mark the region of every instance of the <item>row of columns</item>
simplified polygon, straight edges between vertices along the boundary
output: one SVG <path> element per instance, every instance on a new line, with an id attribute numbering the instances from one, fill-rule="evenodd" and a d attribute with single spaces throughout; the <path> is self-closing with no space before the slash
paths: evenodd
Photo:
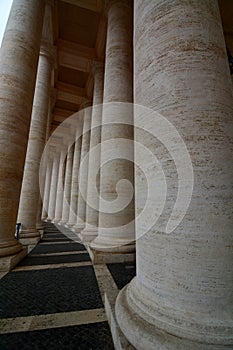
<path id="1" fill-rule="evenodd" d="M 116 316 L 122 331 L 136 349 L 195 349 L 210 350 L 231 349 L 233 345 L 232 291 L 233 287 L 232 272 L 232 228 L 233 220 L 231 205 L 233 196 L 232 175 L 232 89 L 220 16 L 217 1 L 208 2 L 201 0 L 195 2 L 159 0 L 155 2 L 142 0 L 134 0 L 134 57 L 132 61 L 132 2 L 128 0 L 108 1 L 107 11 L 108 21 L 105 66 L 105 71 L 100 63 L 94 63 L 94 78 L 93 109 L 88 108 L 90 101 L 84 101 L 79 126 L 82 130 L 82 138 L 78 137 L 80 130 L 76 130 L 76 142 L 68 146 L 62 145 L 55 147 L 53 156 L 47 162 L 43 203 L 48 212 L 47 218 L 57 223 L 69 225 L 85 241 L 92 241 L 90 247 L 94 251 L 123 254 L 133 252 L 135 247 L 134 240 L 136 231 L 137 275 L 120 293 L 116 303 Z M 37 98 L 43 99 L 43 107 L 32 116 L 27 155 L 26 150 L 37 63 L 39 53 L 45 3 L 39 0 L 29 4 L 26 0 L 14 0 L 3 43 L 0 59 L 0 106 L 1 110 L 0 131 L 3 145 L 0 149 L 1 167 L 0 257 L 12 256 L 22 250 L 22 246 L 14 239 L 14 230 L 17 214 L 24 160 L 26 154 L 25 170 L 38 172 L 38 165 L 45 139 L 45 115 L 48 111 L 48 101 L 40 89 L 40 82 L 51 74 L 51 62 L 43 54 L 39 60 L 38 73 L 43 72 L 37 82 L 34 103 L 36 112 Z M 139 166 L 142 161 L 140 148 L 134 147 L 132 139 L 147 146 L 149 152 L 164 160 L 164 148 L 140 129 L 133 129 L 133 110 L 129 109 L 107 108 L 117 102 L 140 104 L 158 112 L 173 124 L 184 140 L 192 160 L 194 184 L 190 205 L 184 218 L 172 233 L 167 232 L 164 225 L 176 190 L 175 184 L 176 178 L 170 178 L 171 194 L 157 224 L 152 225 L 144 235 L 140 235 L 142 228 L 146 226 L 145 216 L 140 217 L 148 186 L 140 171 L 134 171 L 133 161 Z M 23 224 L 21 238 L 34 238 L 36 234 L 36 210 L 31 213 L 27 202 L 38 204 L 38 184 L 36 179 L 24 175 L 19 214 Z M 132 199 L 124 209 L 117 213 L 106 211 L 106 202 L 114 202 L 116 195 L 116 184 L 122 179 L 127 180 L 127 185 L 123 186 L 125 196 Z M 109 158 L 109 141 L 113 140 L 128 140 L 127 157 L 106 162 Z M 157 122 L 142 115 L 144 127 L 156 136 Z M 97 180 L 93 169 L 101 164 L 100 175 L 97 179 L 100 198 L 96 197 L 90 184 Z M 157 178 L 157 169 L 149 162 L 144 164 L 149 172 L 149 181 Z M 26 38 L 24 44 L 28 55 L 20 55 L 21 39 Z M 172 159 L 166 158 L 164 169 L 169 173 Z M 101 142 L 101 149 L 94 154 L 88 152 Z M 156 211 L 158 204 L 152 199 L 149 210 Z M 131 198 L 129 183 L 134 187 L 135 178 L 135 197 Z M 19 131 L 14 128 L 19 122 L 23 124 Z M 134 212 L 139 217 L 134 228 Z M 135 70 L 133 87 L 132 62 Z M 85 196 L 88 202 L 96 204 L 92 207 L 86 203 Z M 103 101 L 104 106 L 94 108 Z M 38 114 L 42 114 L 38 126 Z M 33 152 L 36 143 L 38 152 Z M 12 81 L 15 88 L 12 95 Z M 15 168 L 16 157 L 19 164 Z M 48 80 L 46 87 L 49 96 Z"/>

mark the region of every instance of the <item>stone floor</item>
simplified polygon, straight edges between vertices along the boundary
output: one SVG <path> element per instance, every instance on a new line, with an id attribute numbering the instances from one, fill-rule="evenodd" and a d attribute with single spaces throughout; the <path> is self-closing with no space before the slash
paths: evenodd
<path id="1" fill-rule="evenodd" d="M 73 241 L 71 232 L 66 229 L 67 235 L 63 234 L 51 223 L 46 223 L 45 235 L 41 241 L 20 264 L 0 280 L 0 350 L 37 349 L 52 349 L 109 350 L 114 349 L 113 340 L 116 348 L 116 340 L 112 338 L 103 304 L 108 293 L 108 298 L 113 304 L 119 290 L 135 276 L 135 267 L 133 263 L 119 264 L 97 265 L 93 266 L 86 250 L 82 244 Z"/>

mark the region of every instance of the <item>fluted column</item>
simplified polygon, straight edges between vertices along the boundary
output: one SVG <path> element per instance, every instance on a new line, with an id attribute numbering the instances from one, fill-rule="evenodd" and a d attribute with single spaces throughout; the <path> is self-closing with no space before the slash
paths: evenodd
<path id="1" fill-rule="evenodd" d="M 56 148 L 51 154 L 53 156 L 52 163 L 51 183 L 50 186 L 49 202 L 48 209 L 48 220 L 54 221 L 56 202 L 57 192 L 58 174 L 59 168 L 60 154 Z"/>
<path id="2" fill-rule="evenodd" d="M 59 167 L 58 176 L 57 193 L 55 211 L 55 216 L 53 220 L 56 223 L 60 223 L 60 222 L 62 219 L 63 198 L 64 196 L 64 182 L 65 166 L 65 162 L 67 150 L 65 146 L 63 145 L 62 145 L 60 153 Z"/>
<path id="3" fill-rule="evenodd" d="M 134 58 L 135 70 L 135 102 L 159 112 L 163 121 L 168 120 L 176 129 L 185 142 L 192 161 L 194 178 L 193 183 L 194 187 L 189 207 L 183 219 L 172 232 L 167 232 L 166 225 L 177 195 L 177 178 L 170 169 L 172 159 L 167 156 L 156 138 L 151 137 L 147 143 L 148 150 L 156 155 L 163 165 L 163 169 L 170 182 L 165 209 L 157 222 L 143 236 L 141 230 L 148 224 L 139 217 L 136 225 L 137 245 L 137 277 L 119 293 L 116 308 L 117 318 L 122 330 L 136 349 L 187 350 L 220 350 L 233 348 L 233 301 L 232 297 L 233 283 L 233 237 L 232 233 L 233 221 L 232 209 L 233 195 L 232 89 L 220 15 L 217 1 L 204 1 L 136 0 L 134 24 L 135 54 Z M 154 123 L 151 114 L 141 114 L 143 127 L 155 135 L 160 127 L 159 136 L 169 137 L 165 145 L 177 156 L 173 159 L 182 170 L 178 194 L 189 186 L 188 167 L 183 165 L 185 153 L 178 152 L 181 142 L 174 143 L 175 132 L 169 134 L 169 129 L 163 129 L 154 113 Z M 136 172 L 136 215 L 141 211 L 147 182 L 142 180 Z M 143 163 L 149 173 L 149 180 L 157 178 L 158 170 L 142 159 L 136 145 L 135 160 L 139 165 Z M 136 128 L 135 133 L 135 140 L 141 144 L 146 143 L 146 134 Z M 151 204 L 150 212 L 156 211 L 156 199 Z M 180 203 L 181 209 L 187 196 L 183 195 Z M 153 188 L 162 184 L 154 182 Z"/>
<path id="4" fill-rule="evenodd" d="M 74 149 L 74 145 L 69 145 L 67 156 L 66 165 L 65 177 L 64 182 L 64 189 L 63 200 L 62 215 L 62 219 L 60 223 L 63 225 L 67 223 L 69 219 L 70 203 L 71 189 L 72 177 L 73 159 Z"/>
<path id="5" fill-rule="evenodd" d="M 86 214 L 86 194 L 87 188 L 88 166 L 88 162 L 83 162 L 84 158 L 88 155 L 90 144 L 90 138 L 91 116 L 91 108 L 89 108 L 92 102 L 85 100 L 82 105 L 83 121 L 82 143 L 81 148 L 80 166 L 79 173 L 79 185 L 78 194 L 77 217 L 77 221 L 75 226 L 73 227 L 76 232 L 79 233 L 82 231 L 85 226 Z"/>
<path id="6" fill-rule="evenodd" d="M 32 2 L 25 0 L 14 0 L 10 13 L 3 40 L 0 55 L 0 137 L 1 141 L 0 152 L 0 191 L 1 195 L 0 202 L 0 256 L 9 256 L 17 253 L 23 248 L 14 238 L 17 215 L 23 171 L 28 135 L 37 68 L 45 5 L 44 1 L 36 0 Z M 14 264 L 18 262 L 15 258 L 13 263 L 9 257 L 8 261 L 9 263 L 7 267 L 5 262 L 1 263 L 1 269 L 8 269 Z"/>
<path id="7" fill-rule="evenodd" d="M 25 163 L 23 180 L 22 185 L 18 216 L 18 220 L 21 224 L 21 231 L 19 235 L 20 241 L 23 245 L 37 243 L 40 238 L 40 235 L 36 228 L 38 204 L 40 190 L 39 189 L 39 172 L 40 162 L 45 142 L 50 95 L 51 79 L 51 75 L 54 59 L 54 54 L 53 47 L 46 43 L 42 43 L 40 53 L 37 76 L 31 121 L 28 144 Z"/>
<path id="8" fill-rule="evenodd" d="M 108 19 L 104 83 L 103 110 L 101 138 L 101 155 L 99 220 L 98 237 L 91 243 L 91 247 L 95 250 L 100 251 L 133 252 L 135 248 L 134 241 L 134 201 L 132 198 L 132 188 L 134 185 L 134 173 L 133 162 L 126 160 L 126 153 L 133 161 L 133 142 L 129 143 L 133 138 L 133 115 L 129 108 L 126 114 L 124 108 L 112 108 L 114 102 L 132 102 L 133 86 L 132 77 L 132 2 L 129 0 L 121 0 L 117 1 L 113 0 L 108 2 Z M 111 209 L 112 203 L 118 196 L 116 189 L 117 183 L 122 180 L 127 181 L 127 186 L 120 196 L 127 204 L 117 212 Z M 112 152 L 118 147 L 122 150 L 122 139 L 129 140 L 128 144 L 130 144 L 124 154 L 121 153 L 120 160 L 118 158 L 105 162 L 106 158 L 112 146 Z M 109 211 L 106 213 L 106 202 L 109 201 Z M 114 124 L 118 119 L 123 120 L 121 124 Z M 119 140 L 117 147 L 112 145 Z M 130 189 L 128 183 L 132 183 Z"/>
<path id="9" fill-rule="evenodd" d="M 74 148 L 73 166 L 72 171 L 72 180 L 71 189 L 70 204 L 69 217 L 68 226 L 72 226 L 71 227 L 75 225 L 77 221 L 77 216 L 78 194 L 78 186 L 79 172 L 81 153 L 82 138 L 83 122 L 82 118 L 79 118 L 79 122 L 77 126 L 76 137 Z"/>
<path id="10" fill-rule="evenodd" d="M 46 170 L 44 190 L 43 200 L 42 217 L 43 220 L 47 220 L 48 218 L 49 199 L 50 197 L 51 180 L 52 174 L 52 164 L 53 164 L 51 159 L 50 158 L 46 164 Z"/>

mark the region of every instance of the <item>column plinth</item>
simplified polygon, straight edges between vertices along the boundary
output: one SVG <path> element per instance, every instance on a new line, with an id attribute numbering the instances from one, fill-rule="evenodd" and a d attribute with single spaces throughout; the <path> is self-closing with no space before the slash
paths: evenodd
<path id="1" fill-rule="evenodd" d="M 17 0 L 13 2 L 3 39 L 0 55 L 0 135 L 1 142 L 0 153 L 0 191 L 1 195 L 0 202 L 0 225 L 1 229 L 0 238 L 0 256 L 8 255 L 7 262 L 1 259 L 0 264 L 0 270 L 12 268 L 17 261 L 24 254 L 19 251 L 23 249 L 21 244 L 14 239 L 22 176 L 26 151 L 31 111 L 36 78 L 36 74 L 45 7 L 45 2 L 38 0 L 29 3 L 27 0 Z M 19 254 L 18 257 L 14 254 Z"/>
<path id="2" fill-rule="evenodd" d="M 159 116 L 173 125 L 185 143 L 191 159 L 194 179 L 187 170 L 189 166 L 184 161 L 185 157 L 177 143 L 173 143 L 174 132 L 163 146 L 156 136 L 156 132 L 160 126 L 157 120 L 142 115 L 144 128 L 151 130 L 151 137 L 143 130 L 135 129 L 135 142 L 148 146 L 148 152 L 152 152 L 162 164 L 168 185 L 168 189 L 164 209 L 157 222 L 152 223 L 144 235 L 142 231 L 146 224 L 146 219 L 139 217 L 136 223 L 137 251 L 137 276 L 119 293 L 116 303 L 116 315 L 121 330 L 136 349 L 185 350 L 214 350 L 233 349 L 233 302 L 232 298 L 233 282 L 232 278 L 233 266 L 232 236 L 233 218 L 232 212 L 233 190 L 233 135 L 226 130 L 232 130 L 232 88 L 217 0 L 209 2 L 202 1 L 188 2 L 158 0 L 154 1 L 135 0 L 134 34 L 135 42 L 134 66 L 135 70 L 135 103 L 159 112 Z M 186 212 L 172 232 L 168 232 L 166 226 L 177 198 L 177 193 L 188 187 L 192 181 L 193 191 L 189 197 L 189 192 L 182 196 L 182 206 L 187 195 L 191 200 Z M 144 205 L 147 186 L 140 173 L 136 172 L 135 180 L 136 196 L 136 215 L 139 215 Z M 140 156 L 140 149 L 135 145 L 135 163 L 148 171 L 148 178 L 155 188 L 160 185 L 156 182 L 156 170 Z M 171 161 L 176 161 L 176 166 L 180 160 L 183 173 L 178 182 L 173 170 L 178 171 L 178 167 L 172 166 Z M 156 200 L 151 202 L 151 216 L 157 209 Z M 164 147 L 170 147 L 176 154 L 164 153 Z"/>

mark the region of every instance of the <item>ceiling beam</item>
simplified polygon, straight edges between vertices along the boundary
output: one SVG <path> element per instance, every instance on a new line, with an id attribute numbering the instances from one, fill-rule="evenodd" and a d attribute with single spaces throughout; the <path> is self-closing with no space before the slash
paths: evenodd
<path id="1" fill-rule="evenodd" d="M 58 41 L 58 62 L 60 66 L 62 66 L 73 69 L 85 72 L 90 72 L 93 59 L 96 57 L 96 53 L 94 48 L 90 48 L 74 43 L 60 39 Z"/>
<path id="2" fill-rule="evenodd" d="M 103 1 L 99 0 L 61 0 L 66 3 L 67 3 L 84 8 L 88 10 L 90 10 L 99 13 L 102 11 L 103 5 Z"/>

